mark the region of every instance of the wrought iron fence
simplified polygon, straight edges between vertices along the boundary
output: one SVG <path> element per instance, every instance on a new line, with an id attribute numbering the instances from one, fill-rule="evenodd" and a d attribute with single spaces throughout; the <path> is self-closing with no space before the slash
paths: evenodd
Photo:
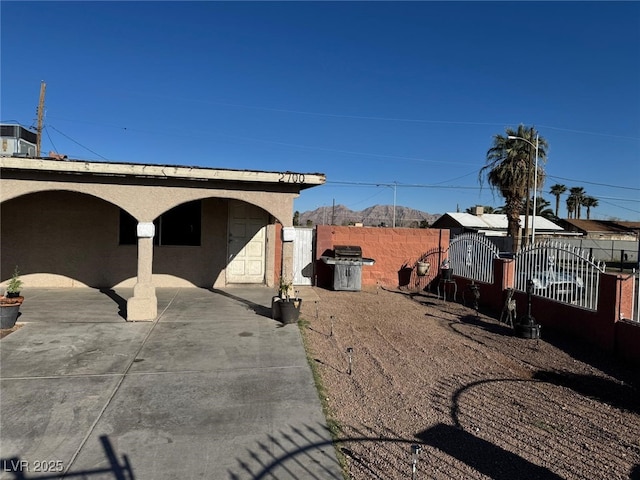
<path id="1" fill-rule="evenodd" d="M 494 279 L 494 259 L 499 257 L 499 249 L 488 238 L 483 235 L 475 233 L 466 233 L 457 236 L 450 241 L 448 252 L 443 253 L 447 255 L 454 275 L 481 282 L 489 283 L 493 283 Z"/>
<path id="2" fill-rule="evenodd" d="M 455 275 L 479 282 L 494 283 L 494 264 L 493 260 L 499 256 L 499 248 L 483 235 L 474 233 L 465 233 L 452 239 L 447 248 L 434 248 L 426 252 L 419 257 L 418 262 L 424 262 L 429 263 L 431 267 L 428 274 L 420 282 L 424 284 L 432 282 L 440 273 L 441 263 L 446 259 Z"/>
<path id="3" fill-rule="evenodd" d="M 605 262 L 595 262 L 581 249 L 557 242 L 551 241 L 544 241 L 526 247 L 514 255 L 515 263 L 515 289 L 526 293 L 527 281 L 533 281 L 533 294 L 560 302 L 574 305 L 593 310 L 597 310 L 600 274 L 605 272 Z"/>

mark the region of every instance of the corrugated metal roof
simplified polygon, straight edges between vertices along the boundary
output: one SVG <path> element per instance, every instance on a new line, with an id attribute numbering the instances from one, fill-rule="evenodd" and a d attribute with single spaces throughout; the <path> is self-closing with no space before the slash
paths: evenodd
<path id="1" fill-rule="evenodd" d="M 485 214 L 476 216 L 472 214 L 459 212 L 447 212 L 446 214 L 455 220 L 463 227 L 476 229 L 507 230 L 508 226 L 508 222 L 506 214 Z M 563 231 L 562 227 L 541 216 L 535 216 L 535 226 L 536 230 L 545 231 Z M 520 216 L 521 227 L 524 227 L 525 219 L 525 215 Z M 533 216 L 529 216 L 529 221 L 530 227 L 533 220 Z"/>

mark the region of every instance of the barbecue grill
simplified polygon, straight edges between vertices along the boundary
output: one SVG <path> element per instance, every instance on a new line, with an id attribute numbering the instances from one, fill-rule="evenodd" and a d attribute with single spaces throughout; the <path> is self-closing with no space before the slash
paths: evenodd
<path id="1" fill-rule="evenodd" d="M 375 259 L 365 258 L 362 257 L 362 249 L 358 246 L 341 245 L 334 247 L 334 256 L 322 256 L 321 258 L 324 263 L 332 266 L 334 271 L 333 286 L 333 290 L 348 291 L 361 291 L 362 265 L 370 266 L 375 263 Z"/>

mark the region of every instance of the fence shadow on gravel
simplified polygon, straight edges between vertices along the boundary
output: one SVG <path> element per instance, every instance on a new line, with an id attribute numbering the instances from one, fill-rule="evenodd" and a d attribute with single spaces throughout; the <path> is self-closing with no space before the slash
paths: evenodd
<path id="1" fill-rule="evenodd" d="M 461 462 L 479 473 L 498 480 L 510 480 L 514 478 L 535 478 L 545 480 L 556 480 L 562 478 L 547 469 L 457 427 L 440 423 L 419 432 L 409 439 L 388 431 L 381 435 L 374 435 L 350 426 L 355 435 L 341 437 L 334 442 L 325 438 L 328 434 L 324 425 L 296 427 L 290 426 L 266 437 L 243 455 L 236 457 L 237 468 L 227 472 L 230 480 L 276 478 L 280 480 L 302 478 L 314 480 L 342 479 L 337 462 L 332 458 L 334 446 L 358 468 L 365 472 L 368 478 L 376 479 L 397 478 L 411 478 L 411 452 L 413 446 L 419 446 L 424 450 L 420 455 L 420 478 L 429 478 L 425 469 L 451 462 L 449 468 L 463 474 L 451 459 Z M 389 461 L 384 461 L 378 452 L 375 460 L 353 450 L 354 444 L 366 445 L 372 443 L 385 444 L 384 455 Z M 319 462 L 318 456 L 325 457 Z M 330 467 L 322 466 L 323 462 Z"/>
<path id="2" fill-rule="evenodd" d="M 541 381 L 570 389 L 579 394 L 596 400 L 617 408 L 637 413 L 640 413 L 640 392 L 632 386 L 622 383 L 618 383 L 604 378 L 591 375 L 583 375 L 566 372 L 544 371 L 539 371 L 533 374 L 533 378 Z"/>

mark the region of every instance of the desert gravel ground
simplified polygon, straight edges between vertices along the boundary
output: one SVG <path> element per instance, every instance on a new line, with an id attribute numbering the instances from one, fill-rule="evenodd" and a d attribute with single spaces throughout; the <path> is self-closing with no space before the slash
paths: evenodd
<path id="1" fill-rule="evenodd" d="M 577 342 L 564 340 L 544 331 L 542 340 L 527 340 L 513 336 L 511 329 L 497 322 L 495 312 L 479 313 L 456 302 L 444 302 L 431 293 L 367 289 L 360 292 L 336 292 L 315 288 L 320 301 L 303 303 L 302 314 L 307 326 L 303 328 L 309 353 L 323 381 L 330 418 L 341 426 L 338 448 L 345 457 L 349 476 L 354 479 L 630 479 L 640 479 L 640 423 L 639 368 L 624 364 Z M 352 348 L 351 374 L 347 349 Z M 414 445 L 421 447 L 416 456 L 412 455 Z"/>

